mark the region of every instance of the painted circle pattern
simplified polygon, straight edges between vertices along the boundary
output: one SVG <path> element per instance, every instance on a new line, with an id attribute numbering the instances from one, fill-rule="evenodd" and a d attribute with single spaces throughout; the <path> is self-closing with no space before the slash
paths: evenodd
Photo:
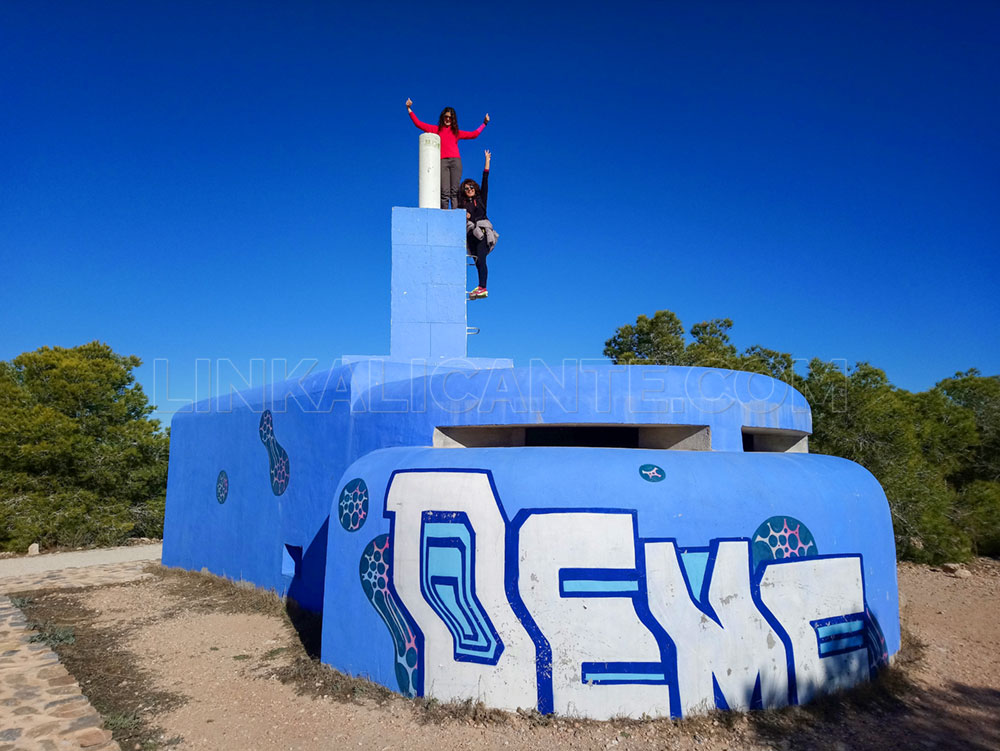
<path id="1" fill-rule="evenodd" d="M 229 479 L 225 470 L 221 470 L 217 478 L 216 493 L 216 498 L 219 504 L 223 504 L 227 500 L 229 488 Z"/>
<path id="2" fill-rule="evenodd" d="M 341 492 L 338 505 L 338 518 L 343 528 L 350 532 L 358 531 L 367 520 L 369 503 L 369 494 L 367 486 L 363 479 L 355 478 L 347 483 Z"/>
<path id="3" fill-rule="evenodd" d="M 818 555 L 818 548 L 814 537 L 808 528 L 799 520 L 789 516 L 773 516 L 764 521 L 752 535 L 752 552 L 755 567 L 765 561 Z"/>

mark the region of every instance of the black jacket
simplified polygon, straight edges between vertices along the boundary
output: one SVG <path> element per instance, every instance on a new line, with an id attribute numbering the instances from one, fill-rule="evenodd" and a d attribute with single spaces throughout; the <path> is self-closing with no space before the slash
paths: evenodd
<path id="1" fill-rule="evenodd" d="M 476 222 L 487 218 L 488 170 L 484 170 L 482 177 L 481 190 L 476 196 L 471 199 L 463 197 L 464 203 L 464 207 L 470 215 L 469 221 Z"/>

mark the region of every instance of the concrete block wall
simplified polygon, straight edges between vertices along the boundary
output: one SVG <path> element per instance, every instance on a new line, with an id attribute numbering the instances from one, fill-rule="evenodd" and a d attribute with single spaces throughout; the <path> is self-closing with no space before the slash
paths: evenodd
<path id="1" fill-rule="evenodd" d="M 392 211 L 392 246 L 390 356 L 396 360 L 466 358 L 467 352 L 465 216 L 462 211 L 444 211 L 437 209 L 394 207 Z"/>

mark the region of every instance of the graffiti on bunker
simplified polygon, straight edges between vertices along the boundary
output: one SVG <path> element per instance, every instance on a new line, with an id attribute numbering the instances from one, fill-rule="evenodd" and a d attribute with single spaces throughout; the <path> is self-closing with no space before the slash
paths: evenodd
<path id="1" fill-rule="evenodd" d="M 362 588 L 368 600 L 376 610 L 388 629 L 395 649 L 395 673 L 400 692 L 411 697 L 421 694 L 419 659 L 421 633 L 412 626 L 411 619 L 399 602 L 392 585 L 392 565 L 393 555 L 389 535 L 383 533 L 371 541 L 365 549 L 360 562 L 359 571 Z"/>
<path id="2" fill-rule="evenodd" d="M 223 504 L 227 500 L 229 489 L 229 480 L 228 475 L 225 470 L 221 470 L 217 476 L 216 493 L 216 499 L 219 504 Z"/>
<path id="3" fill-rule="evenodd" d="M 665 473 L 663 469 L 657 465 L 653 464 L 644 464 L 639 467 L 639 473 L 642 478 L 649 482 L 660 482 L 665 479 Z"/>
<path id="4" fill-rule="evenodd" d="M 816 555 L 818 551 L 813 535 L 801 521 L 789 516 L 774 516 L 764 521 L 751 536 L 754 567 L 763 561 Z"/>
<path id="5" fill-rule="evenodd" d="M 287 488 L 290 478 L 290 470 L 289 457 L 286 451 L 278 442 L 275 436 L 272 414 L 270 410 L 264 410 L 259 425 L 259 437 L 267 450 L 268 456 L 271 488 L 274 495 L 279 496 L 283 494 Z"/>
<path id="6" fill-rule="evenodd" d="M 345 530 L 351 532 L 359 530 L 367 518 L 369 506 L 369 495 L 367 486 L 363 479 L 355 478 L 346 484 L 340 494 L 338 504 L 338 519 Z"/>
<path id="7" fill-rule="evenodd" d="M 489 470 L 418 470 L 394 471 L 385 496 L 384 514 L 391 529 L 368 544 L 359 563 L 363 591 L 391 632 L 399 691 L 408 695 L 432 695 L 444 700 L 474 697 L 500 708 L 535 707 L 540 711 L 591 717 L 683 715 L 714 709 L 754 709 L 799 704 L 868 679 L 888 658 L 880 627 L 866 603 L 861 555 L 821 555 L 807 526 L 789 515 L 765 519 L 750 537 L 706 540 L 703 547 L 679 547 L 675 540 L 639 537 L 637 511 L 617 508 L 522 509 L 508 519 Z"/>

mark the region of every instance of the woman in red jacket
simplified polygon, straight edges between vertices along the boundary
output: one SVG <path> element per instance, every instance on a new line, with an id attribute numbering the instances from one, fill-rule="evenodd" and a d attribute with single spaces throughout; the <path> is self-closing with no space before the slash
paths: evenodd
<path id="1" fill-rule="evenodd" d="M 447 107 L 441 112 L 437 126 L 432 126 L 420 121 L 412 111 L 412 100 L 407 98 L 406 105 L 409 115 L 415 126 L 427 133 L 437 133 L 441 139 L 441 209 L 458 208 L 459 188 L 462 172 L 461 160 L 457 141 L 464 139 L 475 139 L 483 130 L 490 119 L 487 112 L 482 123 L 475 131 L 461 131 L 458 127 L 457 116 L 453 108 Z"/>

